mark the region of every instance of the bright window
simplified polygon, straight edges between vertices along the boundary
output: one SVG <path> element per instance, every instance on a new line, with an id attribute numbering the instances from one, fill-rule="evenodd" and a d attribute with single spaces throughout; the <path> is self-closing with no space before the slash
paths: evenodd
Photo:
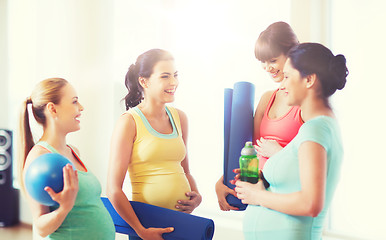
<path id="1" fill-rule="evenodd" d="M 384 13 L 386 3 L 382 1 L 356 1 L 342 0 L 340 1 L 331 1 L 331 47 L 335 54 L 341 53 L 346 56 L 350 72 L 345 90 L 337 93 L 334 104 L 341 126 L 345 151 L 345 155 L 340 184 L 335 195 L 334 203 L 332 206 L 330 227 L 332 231 L 366 239 L 386 239 L 383 215 L 386 211 L 386 197 L 383 178 L 386 167 L 383 138 L 386 134 L 384 106 L 385 100 L 385 79 L 383 75 L 386 36 L 383 31 L 386 20 Z"/>

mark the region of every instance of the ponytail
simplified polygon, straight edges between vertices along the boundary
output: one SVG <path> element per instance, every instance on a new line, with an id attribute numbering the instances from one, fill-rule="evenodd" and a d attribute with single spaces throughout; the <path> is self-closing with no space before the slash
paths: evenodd
<path id="1" fill-rule="evenodd" d="M 26 159 L 28 154 L 35 144 L 34 141 L 30 125 L 30 122 L 28 110 L 28 106 L 31 105 L 32 112 L 36 121 L 44 127 L 46 126 L 46 117 L 44 113 L 45 108 L 47 104 L 51 102 L 58 105 L 62 96 L 61 90 L 69 83 L 65 79 L 59 78 L 51 78 L 42 81 L 37 84 L 30 97 L 27 98 L 22 104 L 19 119 L 18 149 L 18 169 L 20 184 L 23 191 L 24 189 L 23 170 L 25 166 Z"/>
<path id="2" fill-rule="evenodd" d="M 152 75 L 154 66 L 161 60 L 175 60 L 170 53 L 164 50 L 160 49 L 152 49 L 138 56 L 136 63 L 131 65 L 129 68 L 125 78 L 125 85 L 129 93 L 124 98 L 125 102 L 126 110 L 133 107 L 137 106 L 143 100 L 144 94 L 144 90 L 139 83 L 139 77 L 148 78 Z"/>
<path id="3" fill-rule="evenodd" d="M 129 68 L 125 78 L 125 83 L 127 90 L 128 88 L 128 93 L 125 98 L 125 102 L 126 110 L 133 107 L 137 106 L 142 100 L 143 96 L 143 89 L 138 80 L 139 77 L 138 72 L 135 65 L 133 63 Z"/>
<path id="4" fill-rule="evenodd" d="M 19 181 L 23 191 L 25 188 L 24 186 L 23 171 L 25 164 L 26 159 L 29 152 L 35 144 L 33 138 L 29 122 L 28 105 L 32 103 L 31 98 L 27 98 L 22 104 L 19 121 L 18 147 L 18 171 Z"/>

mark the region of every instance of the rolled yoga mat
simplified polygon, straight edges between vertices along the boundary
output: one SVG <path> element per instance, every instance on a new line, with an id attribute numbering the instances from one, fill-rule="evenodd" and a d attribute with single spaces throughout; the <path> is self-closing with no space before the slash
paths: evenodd
<path id="1" fill-rule="evenodd" d="M 236 186 L 230 184 L 230 180 L 234 179 L 236 173 L 233 173 L 233 169 L 239 168 L 239 159 L 241 151 L 247 141 L 252 141 L 253 135 L 253 127 L 254 119 L 253 121 L 254 109 L 254 100 L 255 88 L 253 84 L 248 82 L 236 82 L 233 89 L 225 89 L 224 94 L 224 184 L 232 189 Z M 228 203 L 232 206 L 239 208 L 239 210 L 245 210 L 247 205 L 242 204 L 240 200 L 232 195 L 228 195 L 226 199 Z"/>
<path id="2" fill-rule="evenodd" d="M 232 101 L 233 89 L 229 88 L 225 88 L 224 91 L 224 180 L 225 182 L 225 177 L 228 167 L 229 146 L 230 129 L 231 125 L 231 117 Z"/>
<path id="3" fill-rule="evenodd" d="M 138 218 L 143 226 L 147 228 L 151 227 L 158 228 L 174 227 L 174 231 L 170 233 L 164 233 L 162 237 L 166 240 L 209 240 L 213 238 L 214 232 L 214 224 L 213 220 L 184 213 L 139 202 L 131 201 L 130 202 Z M 136 233 L 125 220 L 121 218 L 112 205 L 108 198 L 102 197 L 101 199 L 111 216 L 115 226 L 116 232 L 129 235 L 130 236 L 138 236 Z"/>

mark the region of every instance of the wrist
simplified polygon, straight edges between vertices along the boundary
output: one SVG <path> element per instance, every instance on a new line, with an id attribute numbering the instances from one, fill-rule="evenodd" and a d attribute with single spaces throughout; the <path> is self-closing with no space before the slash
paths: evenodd
<path id="1" fill-rule="evenodd" d="M 63 205 L 61 205 L 53 212 L 55 212 L 58 218 L 65 218 L 72 209 L 72 206 L 71 208 Z"/>
<path id="2" fill-rule="evenodd" d="M 141 225 L 142 226 L 138 226 L 135 228 L 133 228 L 137 234 L 140 238 L 144 238 L 142 237 L 145 236 L 145 232 L 147 231 L 147 228 L 146 228 Z"/>
<path id="3" fill-rule="evenodd" d="M 256 204 L 260 206 L 265 207 L 264 201 L 265 195 L 267 191 L 266 189 L 259 189 L 258 192 L 257 196 L 259 196 L 255 198 L 256 200 Z"/>

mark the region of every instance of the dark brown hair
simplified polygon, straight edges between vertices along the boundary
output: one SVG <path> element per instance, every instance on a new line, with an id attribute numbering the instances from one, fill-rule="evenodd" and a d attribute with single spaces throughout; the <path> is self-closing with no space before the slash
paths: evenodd
<path id="1" fill-rule="evenodd" d="M 329 96 L 335 93 L 336 90 L 340 90 L 344 88 L 346 83 L 346 78 L 349 72 L 346 66 L 346 58 L 340 54 L 335 56 L 330 50 L 321 44 L 317 43 L 303 43 L 296 46 L 289 51 L 288 58 L 293 68 L 294 68 L 304 77 L 308 76 L 315 73 L 321 83 L 322 91 L 322 96 L 326 101 Z"/>
<path id="2" fill-rule="evenodd" d="M 160 49 L 152 49 L 138 56 L 136 63 L 131 65 L 129 68 L 125 78 L 125 85 L 128 90 L 128 93 L 124 99 L 125 101 L 126 110 L 136 106 L 142 101 L 143 97 L 143 89 L 138 80 L 140 77 L 149 78 L 153 72 L 153 69 L 156 64 L 157 63 L 162 60 L 174 60 L 173 56 L 168 52 L 164 50 Z"/>

